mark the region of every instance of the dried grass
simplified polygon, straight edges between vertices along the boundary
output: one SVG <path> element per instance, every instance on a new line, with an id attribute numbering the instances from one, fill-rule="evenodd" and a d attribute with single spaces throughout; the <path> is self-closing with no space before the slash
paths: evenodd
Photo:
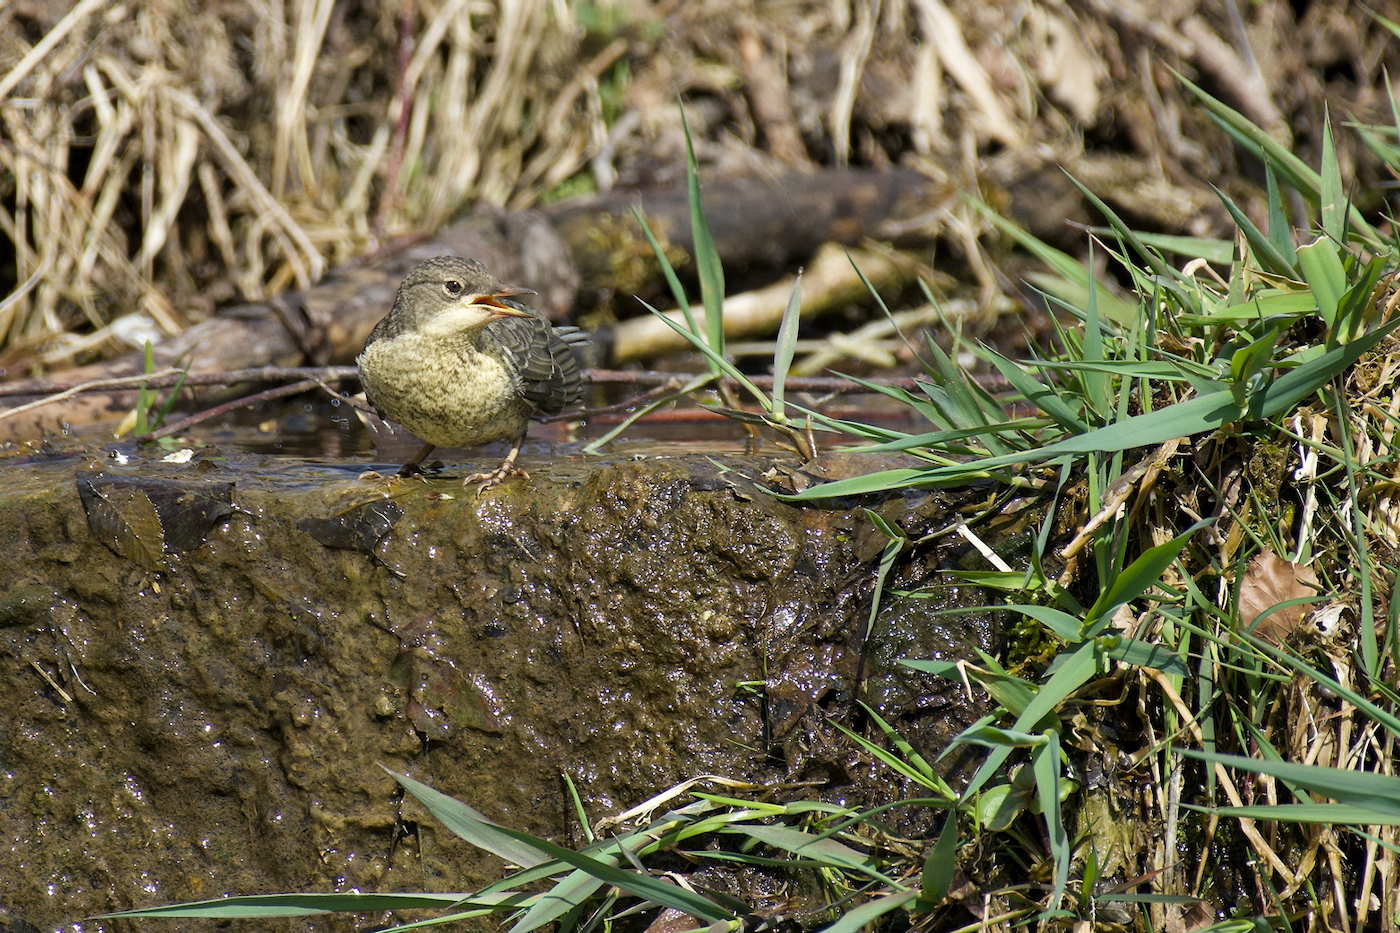
<path id="1" fill-rule="evenodd" d="M 466 201 L 524 199 L 584 164 L 597 117 L 577 101 L 587 81 L 566 79 L 578 34 L 562 6 L 510 0 L 489 9 L 461 0 L 404 4 L 403 36 L 393 6 L 378 11 L 378 19 L 349 20 L 328 0 L 252 4 L 240 19 L 178 0 L 150 0 L 119 6 L 84 0 L 28 47 L 14 8 L 5 12 L 0 49 L 0 162 L 9 178 L 0 192 L 0 228 L 14 244 L 18 287 L 0 308 L 0 335 L 13 363 L 39 347 L 50 366 L 113 335 L 112 322 L 125 314 L 140 314 L 170 335 L 229 299 L 257 300 L 291 285 L 310 286 L 332 265 L 364 254 L 399 236 L 438 226 Z M 87 327 L 97 333 L 79 341 L 72 333 Z"/>
<path id="2" fill-rule="evenodd" d="M 1298 22 L 1290 4 L 1180 1 L 1158 10 L 1127 0 L 774 0 L 738 10 L 726 0 L 585 3 L 578 0 L 413 0 L 338 6 L 329 0 L 258 0 L 243 7 L 207 7 L 195 0 L 84 1 L 48 19 L 39 4 L 0 7 L 0 231 L 14 245 L 14 290 L 0 305 L 0 363 L 13 373 L 183 328 L 224 305 L 315 282 L 328 268 L 439 224 L 478 198 L 519 209 L 589 167 L 598 187 L 675 180 L 683 164 L 676 94 L 684 98 L 702 165 L 712 173 L 780 172 L 816 163 L 913 164 L 935 178 L 996 187 L 1066 166 L 1105 185 L 1107 198 L 1133 218 L 1199 235 L 1224 229 L 1208 181 L 1247 205 L 1260 203 L 1223 135 L 1181 99 L 1169 67 L 1205 81 L 1255 120 L 1306 152 L 1320 141 L 1321 99 L 1362 119 L 1382 112 L 1381 67 L 1400 65 L 1387 33 L 1346 0 L 1316 0 Z M 1341 153 L 1362 191 L 1375 174 L 1366 152 Z M 977 266 L 977 229 L 958 230 L 954 243 Z M 1119 191 L 1103 179 L 1132 164 Z M 1377 11 L 1400 20 L 1394 0 Z"/>

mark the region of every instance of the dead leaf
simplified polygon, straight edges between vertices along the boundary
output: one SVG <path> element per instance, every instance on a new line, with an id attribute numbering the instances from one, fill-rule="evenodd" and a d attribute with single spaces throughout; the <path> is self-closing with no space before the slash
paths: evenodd
<path id="1" fill-rule="evenodd" d="M 1280 604 L 1295 599 L 1318 596 L 1322 588 L 1316 574 L 1307 566 L 1288 562 L 1267 548 L 1252 560 L 1241 583 L 1239 602 L 1241 623 L 1259 637 L 1276 645 L 1291 636 L 1311 610 L 1309 604 L 1297 604 L 1275 609 Z"/>

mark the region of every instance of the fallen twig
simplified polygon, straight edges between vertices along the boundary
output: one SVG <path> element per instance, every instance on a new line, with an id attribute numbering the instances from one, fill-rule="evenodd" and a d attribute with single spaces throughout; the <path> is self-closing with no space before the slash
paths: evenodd
<path id="1" fill-rule="evenodd" d="M 308 379 L 301 382 L 285 385 L 236 399 L 193 414 L 174 423 L 137 438 L 138 442 L 153 441 L 185 430 L 197 424 L 239 408 L 296 394 L 316 388 L 321 385 L 320 381 Z"/>

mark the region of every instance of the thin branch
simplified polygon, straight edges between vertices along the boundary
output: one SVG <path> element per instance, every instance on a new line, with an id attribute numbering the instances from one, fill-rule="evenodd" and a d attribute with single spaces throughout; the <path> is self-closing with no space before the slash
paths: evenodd
<path id="1" fill-rule="evenodd" d="M 138 380 L 133 384 L 127 385 L 132 381 L 126 377 L 117 379 L 95 380 L 75 385 L 34 401 L 12 408 L 0 411 L 0 420 L 49 404 L 64 401 L 83 393 L 103 389 L 123 387 L 136 388 L 145 380 Z M 178 371 L 172 369 L 150 374 L 147 379 L 162 379 L 168 377 L 178 377 Z"/>
<path id="2" fill-rule="evenodd" d="M 318 387 L 319 381 L 309 379 L 304 381 L 281 386 L 248 396 L 239 398 L 191 415 L 179 421 L 137 438 L 138 442 L 153 441 L 185 430 L 194 425 L 242 407 L 301 393 Z"/>
<path id="3" fill-rule="evenodd" d="M 307 367 L 273 367 L 269 366 L 244 369 L 186 375 L 183 380 L 184 386 L 210 386 L 312 379 L 334 382 L 358 377 L 358 369 L 352 366 Z M 154 373 L 74 383 L 45 380 L 28 380 L 0 385 L 0 397 L 38 395 L 56 393 L 67 396 L 104 389 L 135 389 L 144 384 L 149 388 L 170 388 L 182 380 L 178 369 L 166 369 Z M 41 403 L 63 399 L 43 399 Z"/>

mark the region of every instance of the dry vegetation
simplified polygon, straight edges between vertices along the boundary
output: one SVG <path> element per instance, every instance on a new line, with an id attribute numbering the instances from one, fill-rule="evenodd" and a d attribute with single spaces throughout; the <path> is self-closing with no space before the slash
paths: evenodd
<path id="1" fill-rule="evenodd" d="M 10 249 L 0 260 L 7 298 L 0 307 L 0 360 L 11 377 L 57 368 L 177 331 L 226 305 L 314 282 L 329 268 L 437 226 L 474 200 L 524 208 L 546 196 L 674 179 L 683 170 L 676 93 L 686 101 L 702 164 L 712 174 L 774 173 L 822 164 L 912 165 L 939 179 L 997 188 L 1054 239 L 1076 241 L 1064 218 L 1089 219 L 1053 168 L 1062 164 L 1141 224 L 1197 234 L 1220 231 L 1224 218 L 1206 183 L 1217 184 L 1248 205 L 1258 197 L 1222 134 L 1184 101 L 1170 69 L 1186 72 L 1306 156 L 1317 146 L 1324 99 L 1337 114 L 1372 117 L 1384 99 L 1377 90 L 1393 44 L 1355 3 L 1063 2 L 928 0 L 785 2 L 635 2 L 404 0 L 400 3 L 263 0 L 247 4 L 30 0 L 0 7 L 0 224 Z M 967 219 L 936 217 L 987 290 L 995 280 L 973 242 L 981 228 Z M 1371 193 L 1377 180 L 1364 152 L 1343 151 L 1343 173 Z"/>

